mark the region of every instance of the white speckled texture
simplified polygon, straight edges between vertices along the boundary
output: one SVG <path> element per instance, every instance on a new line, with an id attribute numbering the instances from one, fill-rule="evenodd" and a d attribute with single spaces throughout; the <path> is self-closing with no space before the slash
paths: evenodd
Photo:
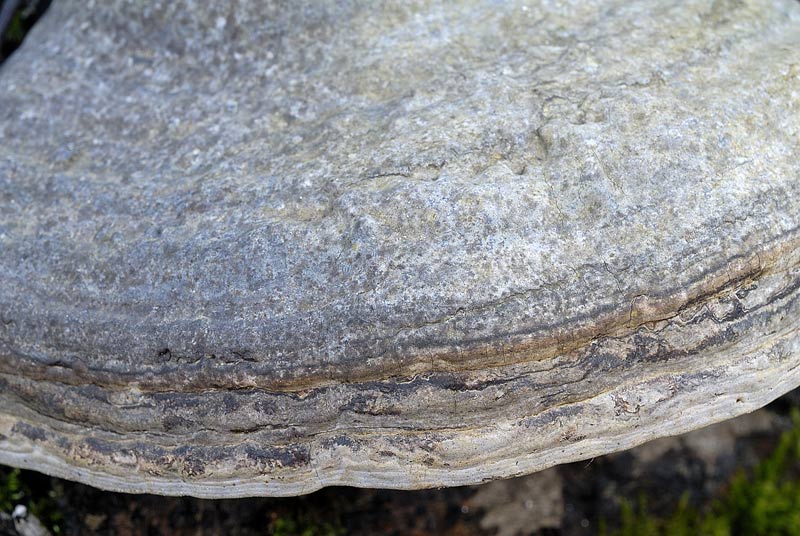
<path id="1" fill-rule="evenodd" d="M 59 0 L 0 71 L 0 460 L 113 489 L 211 497 L 300 494 L 331 484 L 408 488 L 463 484 L 529 472 L 702 426 L 754 409 L 800 383 L 800 3 L 794 0 L 509 2 L 191 2 Z"/>

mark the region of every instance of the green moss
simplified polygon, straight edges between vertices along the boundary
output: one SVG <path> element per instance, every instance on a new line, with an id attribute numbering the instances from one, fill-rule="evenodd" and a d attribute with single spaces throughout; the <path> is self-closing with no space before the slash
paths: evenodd
<path id="1" fill-rule="evenodd" d="M 11 512 L 16 505 L 23 499 L 24 493 L 20 479 L 20 469 L 11 469 L 5 472 L 0 472 L 0 511 Z"/>
<path id="2" fill-rule="evenodd" d="M 622 501 L 620 513 L 620 528 L 609 532 L 602 523 L 600 533 L 607 536 L 682 536 L 697 535 L 720 536 L 751 535 L 800 535 L 800 411 L 796 408 L 792 412 L 793 428 L 782 435 L 777 446 L 770 456 L 758 464 L 751 473 L 740 471 L 731 480 L 722 496 L 701 512 L 689 506 L 689 492 L 682 497 L 671 516 L 665 520 L 648 514 L 645 497 L 641 497 L 635 509 L 629 501 Z"/>
<path id="3" fill-rule="evenodd" d="M 339 536 L 344 534 L 344 529 L 336 526 L 328 522 L 317 522 L 299 515 L 298 517 L 280 517 L 273 522 L 268 533 L 273 536 Z"/>
<path id="4" fill-rule="evenodd" d="M 13 16 L 6 30 L 4 38 L 10 42 L 17 44 L 21 43 L 26 31 L 25 25 L 23 19 L 22 11 L 20 8 Z"/>
<path id="5" fill-rule="evenodd" d="M 58 499 L 64 493 L 60 484 L 52 485 L 44 495 L 35 492 L 23 478 L 23 474 L 19 469 L 0 467 L 0 510 L 8 513 L 12 512 L 15 506 L 21 504 L 26 506 L 29 512 L 35 516 L 56 535 L 62 533 L 63 525 L 63 516 L 58 504 Z"/>

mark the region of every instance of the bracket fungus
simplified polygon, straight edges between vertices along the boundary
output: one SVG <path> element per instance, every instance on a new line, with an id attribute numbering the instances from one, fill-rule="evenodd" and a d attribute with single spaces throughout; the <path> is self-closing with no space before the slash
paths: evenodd
<path id="1" fill-rule="evenodd" d="M 329 485 L 399 488 L 462 485 L 521 474 L 634 446 L 655 437 L 676 434 L 751 411 L 800 384 L 800 4 L 794 0 L 699 1 L 609 0 L 498 2 L 158 2 L 58 0 L 0 73 L 0 462 L 116 490 L 216 497 L 301 494 Z"/>

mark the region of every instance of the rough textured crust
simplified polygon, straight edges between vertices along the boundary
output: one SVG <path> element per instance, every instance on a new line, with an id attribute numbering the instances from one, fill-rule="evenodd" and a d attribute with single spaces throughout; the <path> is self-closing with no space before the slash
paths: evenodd
<path id="1" fill-rule="evenodd" d="M 228 13 L 186 2 L 104 2 L 91 7 L 67 0 L 58 3 L 0 73 L 0 191 L 0 462 L 36 469 L 109 489 L 213 497 L 301 494 L 333 484 L 401 488 L 467 484 L 519 474 L 632 446 L 659 436 L 679 433 L 755 409 L 800 383 L 800 144 L 800 6 L 795 2 L 579 2 L 566 11 L 547 4 L 312 3 L 302 8 L 246 1 Z"/>

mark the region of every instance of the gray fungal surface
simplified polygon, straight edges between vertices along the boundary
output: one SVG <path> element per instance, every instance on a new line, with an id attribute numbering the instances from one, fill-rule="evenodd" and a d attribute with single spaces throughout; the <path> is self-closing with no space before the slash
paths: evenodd
<path id="1" fill-rule="evenodd" d="M 800 7 L 796 0 L 691 1 L 663 0 L 332 2 L 57 0 L 0 73 L 0 461 L 113 490 L 218 497 L 303 494 L 328 485 L 407 488 L 469 484 L 521 474 L 622 449 L 749 412 L 800 384 Z"/>

